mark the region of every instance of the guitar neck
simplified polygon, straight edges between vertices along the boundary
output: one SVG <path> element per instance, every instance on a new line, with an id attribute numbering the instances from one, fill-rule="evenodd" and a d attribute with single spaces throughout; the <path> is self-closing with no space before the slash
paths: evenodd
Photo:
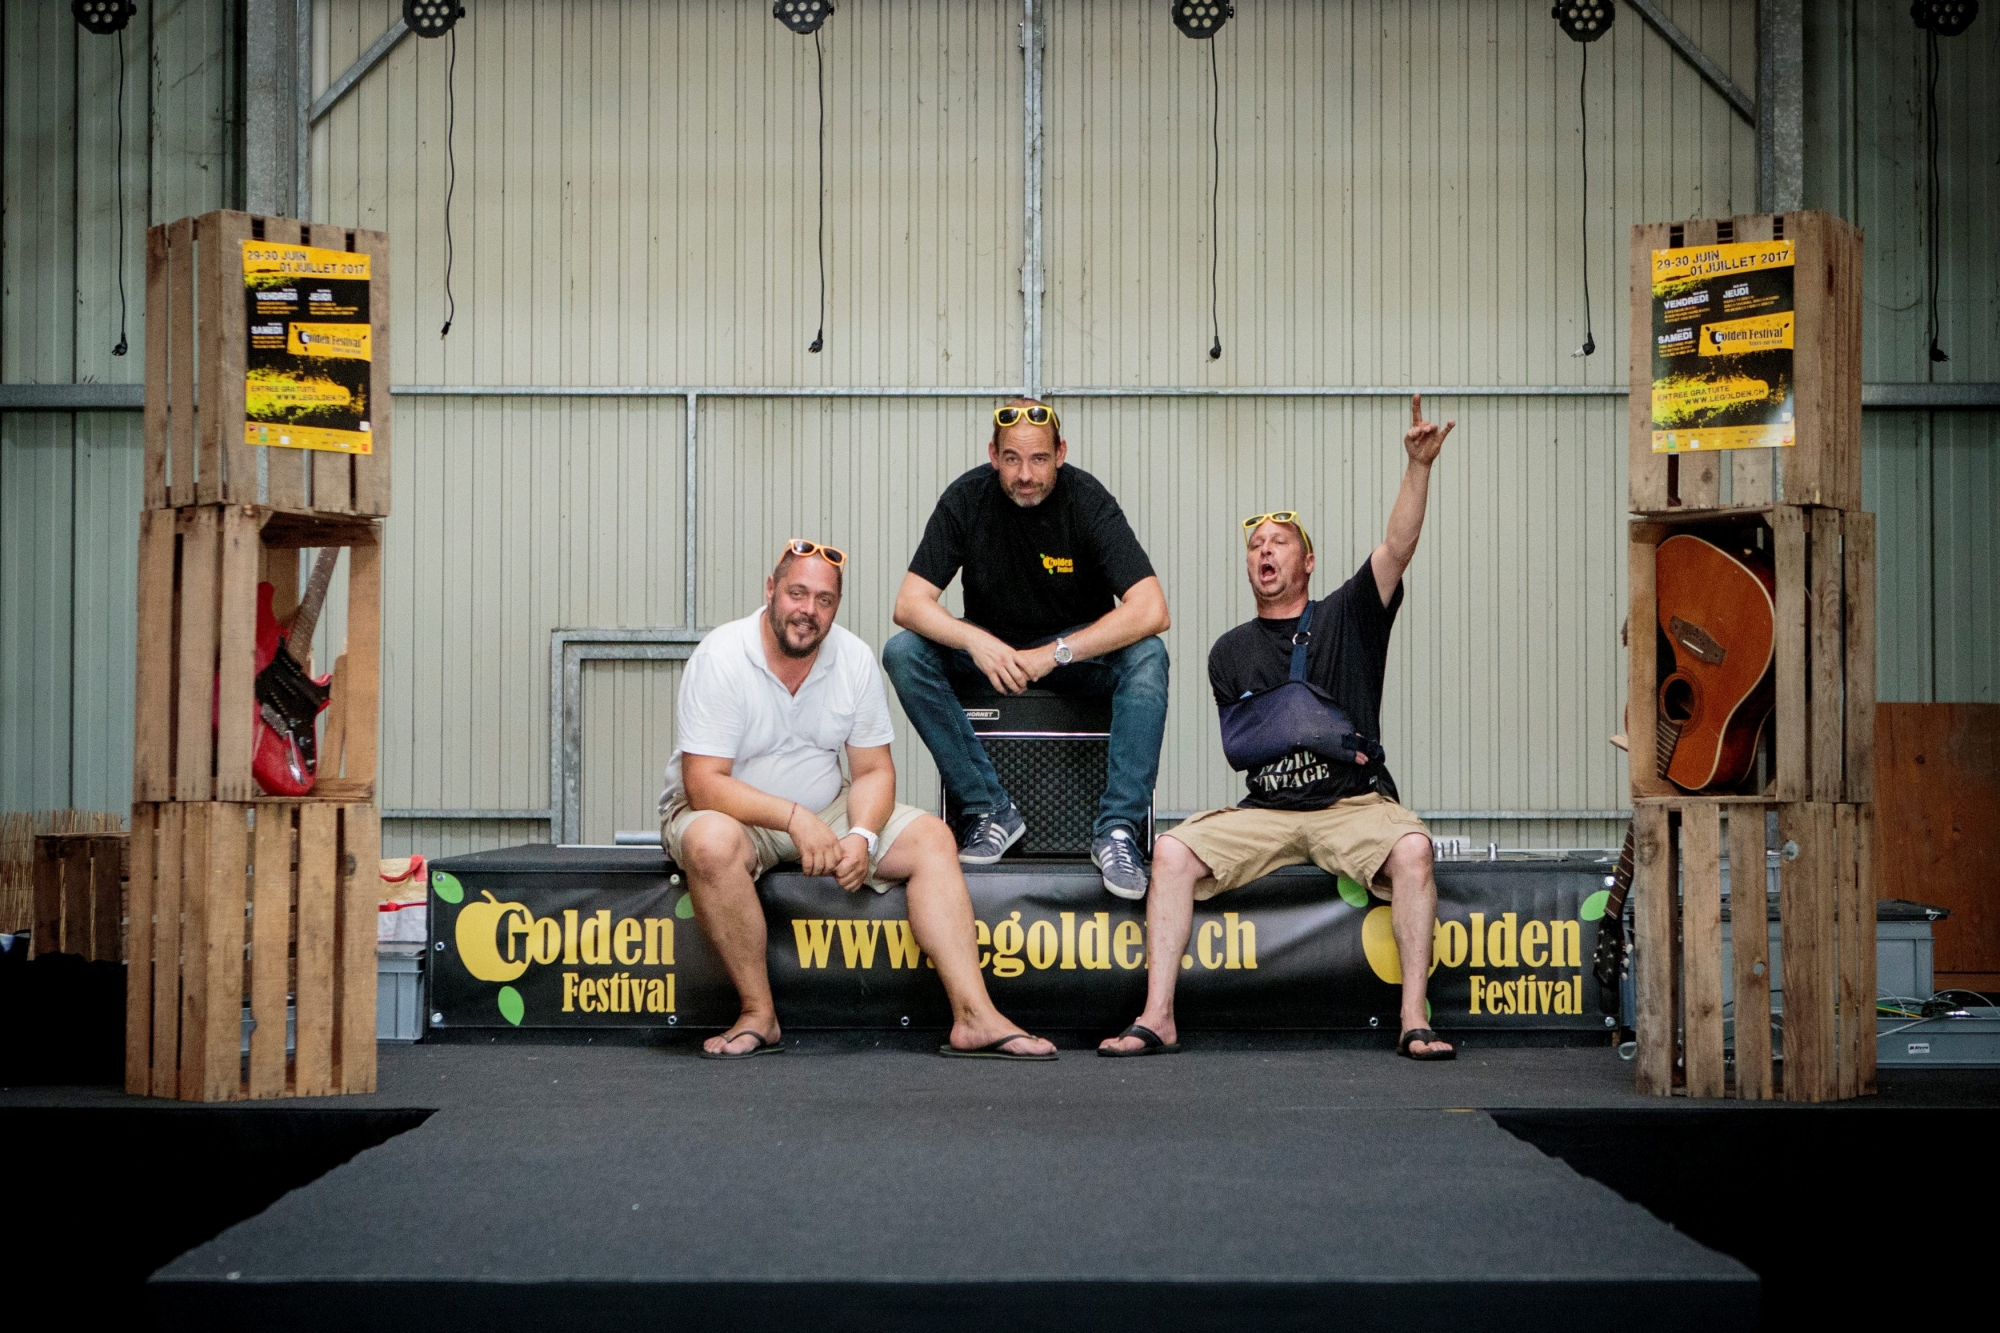
<path id="1" fill-rule="evenodd" d="M 340 552 L 339 547 L 323 547 L 319 551 L 308 585 L 292 621 L 285 643 L 285 650 L 303 666 L 310 654 L 310 645 Z"/>

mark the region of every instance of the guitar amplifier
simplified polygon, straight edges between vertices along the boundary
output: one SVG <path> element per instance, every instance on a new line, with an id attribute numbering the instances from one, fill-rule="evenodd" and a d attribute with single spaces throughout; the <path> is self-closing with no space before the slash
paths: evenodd
<path id="1" fill-rule="evenodd" d="M 1094 821 L 1107 776 L 1111 704 L 1110 698 L 1079 698 L 1031 688 L 1017 697 L 994 694 L 962 695 L 960 701 L 1003 785 L 1027 821 L 1026 832 L 1007 857 L 1088 857 Z M 944 796 L 943 817 L 956 829 L 961 813 L 947 791 Z M 1151 805 L 1144 829 L 1138 831 L 1149 849 L 1153 838 Z"/>

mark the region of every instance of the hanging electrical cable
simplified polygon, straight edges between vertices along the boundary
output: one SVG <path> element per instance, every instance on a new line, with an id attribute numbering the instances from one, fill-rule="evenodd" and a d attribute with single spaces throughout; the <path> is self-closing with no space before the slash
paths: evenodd
<path id="1" fill-rule="evenodd" d="M 1925 33 L 1926 63 L 1926 146 L 1928 357 L 1931 363 L 1945 363 L 1950 359 L 1940 344 L 1941 327 L 1939 297 L 1941 269 L 1941 217 L 1938 160 L 1940 141 L 1937 89 L 1940 67 L 1938 38 L 1960 36 L 1978 16 L 1978 0 L 1913 0 L 1910 11 L 1913 22 Z"/>
<path id="2" fill-rule="evenodd" d="M 124 357 L 129 351 L 126 272 L 125 149 L 124 145 L 126 69 L 124 38 L 122 25 L 117 32 L 118 58 L 119 64 L 116 103 L 116 147 L 117 259 L 116 264 L 120 311 L 119 338 L 112 350 L 113 357 Z"/>
<path id="3" fill-rule="evenodd" d="M 1580 124 L 1581 194 L 1580 201 L 1581 270 L 1585 321 L 1585 339 L 1570 355 L 1575 358 L 1590 357 L 1596 350 L 1592 321 L 1588 238 L 1589 232 L 1589 144 L 1587 86 L 1589 45 L 1604 36 L 1615 22 L 1616 9 L 1611 0 L 1563 0 L 1552 8 L 1551 13 L 1563 34 L 1579 44 L 1582 58 L 1578 89 Z"/>
<path id="4" fill-rule="evenodd" d="M 1584 342 L 1572 353 L 1572 357 L 1587 357 L 1593 355 L 1596 349 L 1592 324 L 1592 311 L 1588 238 L 1589 234 L 1588 109 L 1587 99 L 1588 45 L 1581 47 L 1582 58 L 1578 92 L 1581 133 L 1581 171 L 1580 224 L 1582 281 L 1586 329 Z"/>
<path id="5" fill-rule="evenodd" d="M 1216 34 L 1235 14 L 1234 6 L 1221 0 L 1169 0 L 1170 19 L 1181 33 L 1190 39 L 1208 41 L 1211 66 L 1212 112 L 1211 134 L 1212 146 L 1211 213 L 1210 245 L 1211 249 L 1211 311 L 1212 343 L 1208 351 L 1209 360 L 1219 360 L 1222 354 L 1219 324 L 1219 193 L 1221 159 L 1220 146 L 1220 103 L 1219 64 L 1213 40 Z"/>
<path id="6" fill-rule="evenodd" d="M 823 351 L 826 296 L 825 224 L 826 216 L 825 171 L 825 100 L 823 51 L 821 35 L 816 27 L 812 33 L 815 47 L 818 99 L 817 157 L 817 247 L 819 290 L 819 315 L 816 333 L 807 350 L 813 355 Z"/>
<path id="7" fill-rule="evenodd" d="M 1940 211 L 1938 161 L 1939 133 L 1937 106 L 1938 50 L 1938 32 L 1932 27 L 1926 31 L 1926 68 L 1927 102 L 1926 118 L 1927 204 L 1927 249 L 1928 357 L 1932 363 L 1948 362 L 1949 357 L 1940 346 L 1939 292 L 1940 280 Z"/>
<path id="8" fill-rule="evenodd" d="M 1219 331 L 1219 206 L 1220 142 L 1219 131 L 1220 109 L 1219 74 L 1215 44 L 1210 40 L 1210 46 L 1213 104 L 1212 111 L 1212 144 L 1213 150 L 1211 204 L 1211 317 L 1213 341 L 1208 353 L 1209 359 L 1218 361 L 1223 353 Z"/>
<path id="9" fill-rule="evenodd" d="M 72 15 L 78 24 L 93 35 L 115 35 L 117 39 L 118 63 L 115 136 L 116 225 L 117 239 L 116 276 L 120 308 L 119 338 L 110 354 L 123 358 L 129 351 L 128 323 L 129 313 L 126 285 L 125 153 L 124 148 L 126 69 L 124 31 L 136 13 L 136 5 L 130 0 L 71 0 Z"/>
<path id="10" fill-rule="evenodd" d="M 448 335 L 455 320 L 455 301 L 452 285 L 455 248 L 451 224 L 451 214 L 456 182 L 455 146 L 455 95 L 456 25 L 466 14 L 465 5 L 455 0 L 402 0 L 403 19 L 415 36 L 432 39 L 450 37 L 447 71 L 447 118 L 445 143 L 447 166 L 443 219 L 446 253 L 444 288 L 447 311 L 440 333 L 441 340 Z"/>
<path id="11" fill-rule="evenodd" d="M 455 27 L 450 30 L 450 49 L 448 58 L 446 151 L 447 161 L 447 179 L 443 215 L 446 255 L 444 285 L 447 313 L 440 331 L 440 339 L 447 337 L 455 319 L 455 300 L 452 287 L 452 278 L 455 250 L 451 222 L 451 215 L 456 179 L 455 154 L 455 86 L 456 34 Z"/>
<path id="12" fill-rule="evenodd" d="M 817 131 L 817 232 L 816 237 L 819 291 L 818 327 L 806 351 L 816 355 L 823 350 L 827 290 L 825 244 L 826 220 L 826 112 L 824 55 L 820 29 L 835 10 L 831 0 L 774 0 L 773 17 L 796 35 L 811 35 L 814 43 L 818 108 Z"/>

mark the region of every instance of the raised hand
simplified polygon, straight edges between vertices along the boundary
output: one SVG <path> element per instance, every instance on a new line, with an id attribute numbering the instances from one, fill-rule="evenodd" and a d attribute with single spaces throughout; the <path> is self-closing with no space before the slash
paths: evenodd
<path id="1" fill-rule="evenodd" d="M 1438 458 L 1445 439 L 1455 426 L 1455 420 L 1449 420 L 1441 427 L 1424 419 L 1420 394 L 1412 394 L 1412 424 L 1403 437 L 1406 452 L 1412 462 L 1428 466 Z"/>

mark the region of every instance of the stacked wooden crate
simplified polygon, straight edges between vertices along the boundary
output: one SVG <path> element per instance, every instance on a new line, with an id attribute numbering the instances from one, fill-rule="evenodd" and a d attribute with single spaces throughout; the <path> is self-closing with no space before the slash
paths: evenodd
<path id="1" fill-rule="evenodd" d="M 156 227 L 149 232 L 145 506 L 140 525 L 137 693 L 128 916 L 127 1091 L 201 1101 L 372 1091 L 375 1085 L 375 950 L 379 819 L 375 803 L 379 706 L 381 538 L 389 501 L 388 252 L 385 235 L 223 211 Z M 246 443 L 246 312 L 243 241 L 285 242 L 370 256 L 370 452 L 361 455 Z M 331 699 L 319 727 L 317 780 L 306 796 L 268 796 L 251 775 L 256 716 L 254 647 L 260 583 L 271 585 L 273 615 L 284 626 L 299 605 L 301 553 L 337 547 L 346 550 L 345 650 L 334 650 Z"/>
<path id="2" fill-rule="evenodd" d="M 1817 1101 L 1872 1093 L 1875 1071 L 1873 727 L 1875 699 L 1874 525 L 1860 509 L 1861 235 L 1836 217 L 1808 212 L 1635 226 L 1632 250 L 1628 728 L 1635 832 L 1634 937 L 1639 1090 L 1653 1094 Z M 1783 447 L 1672 453 L 1654 452 L 1652 252 L 1776 239 L 1794 241 L 1794 443 Z M 1661 631 L 1655 589 L 1656 552 L 1678 532 L 1759 551 L 1775 574 L 1775 703 L 1751 775 L 1736 791 L 1690 793 L 1667 780 L 1658 739 Z M 1766 910 L 1767 847 L 1777 851 L 1781 957 L 1768 958 Z M 1725 989 L 1722 961 L 1722 866 L 1731 869 L 1732 973 Z M 1773 961 L 1783 969 L 1782 1019 L 1776 1051 L 1769 1017 Z M 1734 1060 L 1727 1055 L 1726 1027 L 1734 1027 Z"/>

